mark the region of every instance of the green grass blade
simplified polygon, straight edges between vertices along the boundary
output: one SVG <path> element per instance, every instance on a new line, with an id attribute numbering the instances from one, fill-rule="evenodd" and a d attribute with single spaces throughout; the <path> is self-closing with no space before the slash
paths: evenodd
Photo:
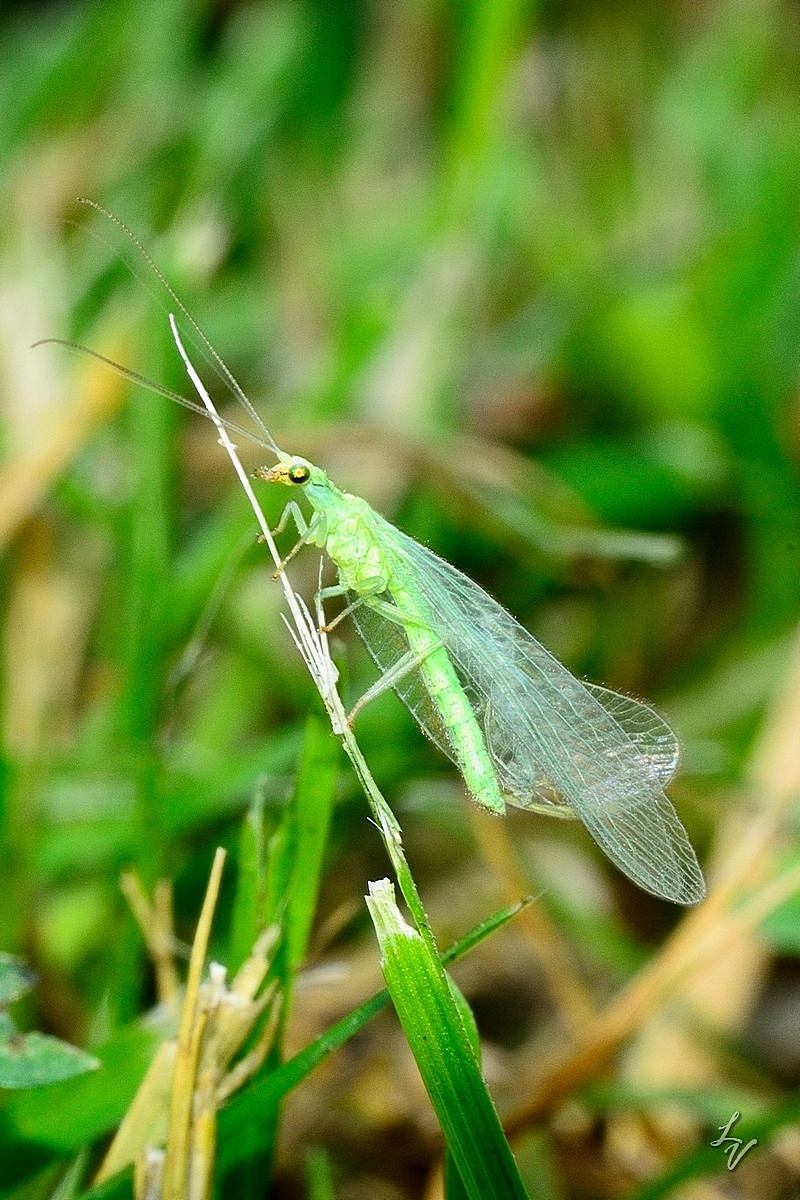
<path id="1" fill-rule="evenodd" d="M 116 1036 L 111 1044 L 97 1052 L 104 1070 L 50 1089 L 32 1102 L 32 1095 L 23 1095 L 6 1105 L 0 1127 L 0 1159 L 8 1166 L 17 1153 L 21 1160 L 29 1159 L 31 1142 L 48 1149 L 54 1156 L 72 1154 L 83 1144 L 108 1133 L 121 1118 L 157 1041 L 156 1035 L 136 1025 Z M 261 1077 L 235 1097 L 220 1115 L 218 1168 L 223 1172 L 246 1160 L 264 1141 L 257 1125 L 267 1107 L 275 1104 L 297 1086 L 330 1054 L 359 1032 L 389 1001 L 385 988 L 347 1015 L 285 1063 Z M 501 909 L 453 944 L 441 957 L 444 964 L 458 960 L 496 930 L 502 927 L 519 912 L 525 902 Z M 126 1194 L 126 1172 L 100 1187 L 83 1193 L 84 1200 Z M 65 1110 L 75 1114 L 69 1124 L 62 1120 Z"/>
<path id="2" fill-rule="evenodd" d="M 47 1200 L 73 1200 L 78 1195 L 82 1180 L 85 1174 L 89 1158 L 89 1152 L 88 1147 L 84 1147 L 68 1166 L 55 1186 L 48 1196 Z"/>
<path id="3" fill-rule="evenodd" d="M 451 977 L 447 976 L 453 998 L 463 1022 L 467 1037 L 480 1064 L 481 1058 L 480 1037 L 472 1010 L 463 994 Z M 448 1146 L 444 1160 L 444 1188 L 445 1200 L 468 1200 L 468 1193 L 452 1153 Z"/>
<path id="4" fill-rule="evenodd" d="M 396 1010 L 444 1134 L 447 1145 L 471 1200 L 504 1200 L 527 1196 L 498 1116 L 483 1079 L 475 1051 L 440 961 L 432 957 L 421 936 L 404 921 L 394 899 L 394 888 L 386 880 L 371 885 L 367 902 L 380 944 L 384 976 Z"/>
<path id="5" fill-rule="evenodd" d="M 324 1148 L 317 1146 L 311 1146 L 306 1153 L 305 1169 L 308 1200 L 335 1200 L 335 1195 L 329 1155 Z"/>
<path id="6" fill-rule="evenodd" d="M 304 746 L 297 778 L 294 802 L 295 849 L 290 893 L 285 924 L 287 951 L 291 971 L 295 973 L 305 958 L 319 890 L 325 848 L 327 843 L 335 795 L 339 758 L 338 743 L 331 733 L 329 725 L 313 713 L 307 720 Z"/>
<path id="7" fill-rule="evenodd" d="M 232 917 L 228 959 L 230 972 L 234 974 L 249 955 L 255 942 L 265 923 L 266 859 L 266 842 L 263 793 L 259 790 L 254 797 L 242 823 L 239 839 L 237 881 Z"/>
<path id="8" fill-rule="evenodd" d="M 331 1053 L 344 1044 L 367 1024 L 389 1001 L 388 991 L 384 989 L 340 1020 L 293 1057 L 270 1072 L 262 1075 L 234 1099 L 220 1115 L 219 1162 L 221 1170 L 228 1169 L 245 1160 L 252 1151 L 256 1140 L 254 1132 L 261 1114 L 300 1083 Z M 446 965 L 465 955 L 481 941 L 516 915 L 527 901 L 498 911 L 448 948 L 441 960 Z"/>
<path id="9" fill-rule="evenodd" d="M 467 1200 L 469 1196 L 452 1155 L 448 1149 L 445 1156 L 444 1167 L 444 1192 L 445 1200 Z"/>
<path id="10" fill-rule="evenodd" d="M 291 1005 L 296 974 L 305 957 L 316 905 L 336 786 L 338 746 L 327 725 L 313 713 L 307 721 L 293 797 L 269 846 L 262 923 L 280 923 L 283 935 L 275 961 L 281 997 L 280 1031 L 284 1029 Z M 244 1200 L 247 1195 L 260 1195 L 278 1130 L 280 1093 L 274 1093 L 272 1101 L 263 1103 L 252 1125 L 250 1162 L 239 1159 L 242 1166 L 235 1180 L 236 1193 Z M 282 1036 L 279 1032 L 266 1068 L 274 1070 L 280 1060 Z"/>

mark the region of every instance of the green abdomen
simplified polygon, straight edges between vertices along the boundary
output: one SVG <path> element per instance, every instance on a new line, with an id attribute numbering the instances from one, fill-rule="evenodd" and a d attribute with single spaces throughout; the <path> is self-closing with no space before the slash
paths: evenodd
<path id="1" fill-rule="evenodd" d="M 473 798 L 484 807 L 500 814 L 505 813 L 505 805 L 481 728 L 448 654 L 435 631 L 422 624 L 409 623 L 404 629 L 412 652 L 424 657 L 417 668 L 427 693 L 444 727 L 453 758 Z M 389 586 L 395 603 L 404 613 L 417 616 L 422 623 L 426 620 L 425 606 L 415 595 L 416 589 L 393 578 Z"/>

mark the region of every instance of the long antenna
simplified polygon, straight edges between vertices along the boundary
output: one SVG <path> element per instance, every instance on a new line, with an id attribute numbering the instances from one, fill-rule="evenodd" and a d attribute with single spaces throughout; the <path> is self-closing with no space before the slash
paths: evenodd
<path id="1" fill-rule="evenodd" d="M 172 401 L 216 424 L 219 422 L 232 432 L 263 448 L 274 450 L 274 445 L 236 423 L 217 415 L 213 417 L 207 409 L 173 390 L 91 348 L 62 338 L 51 337 L 38 340 L 31 345 L 31 350 L 44 345 L 57 345 L 100 362 L 122 377 L 143 388 Z"/>
<path id="2" fill-rule="evenodd" d="M 190 325 L 212 359 L 216 367 L 233 392 L 239 402 L 264 435 L 264 445 L 280 458 L 283 453 L 275 442 L 269 430 L 250 400 L 205 333 L 175 291 L 138 237 L 122 219 L 96 201 L 85 197 L 77 197 L 78 203 L 93 209 L 121 230 L 165 290 L 177 308 Z M 131 372 L 129 377 L 149 387 L 151 383 L 144 377 L 137 377 L 137 373 Z M 169 396 L 188 407 L 193 406 L 175 394 Z M 102 360 L 103 355 L 95 355 Z"/>

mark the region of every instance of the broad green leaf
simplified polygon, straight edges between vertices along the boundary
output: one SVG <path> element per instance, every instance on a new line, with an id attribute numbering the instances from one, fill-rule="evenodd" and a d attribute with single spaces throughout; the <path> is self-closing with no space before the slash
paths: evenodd
<path id="1" fill-rule="evenodd" d="M 3 1109 L 3 1133 L 0 1142 L 0 1160 L 5 1159 L 25 1140 L 49 1149 L 55 1154 L 74 1154 L 85 1142 L 107 1133 L 118 1123 L 135 1093 L 160 1037 L 156 1030 L 134 1025 L 120 1032 L 113 1040 L 95 1051 L 102 1069 L 60 1082 L 42 1092 L 23 1092 L 9 1099 Z M 70 1120 L 64 1121 L 65 1113 L 70 1113 Z"/>
<path id="2" fill-rule="evenodd" d="M 35 976 L 22 960 L 0 951 L 0 1007 L 4 1007 L 12 1003 L 28 992 L 32 987 L 35 981 Z"/>
<path id="3" fill-rule="evenodd" d="M 62 1081 L 98 1068 L 100 1064 L 97 1059 L 83 1051 L 59 1039 L 36 1032 L 24 1034 L 15 1033 L 0 1041 L 0 1088 L 15 1089 L 31 1088 Z"/>

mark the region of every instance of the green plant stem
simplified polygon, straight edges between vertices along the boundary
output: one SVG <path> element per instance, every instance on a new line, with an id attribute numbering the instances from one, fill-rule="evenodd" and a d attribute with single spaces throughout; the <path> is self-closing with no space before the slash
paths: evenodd
<path id="1" fill-rule="evenodd" d="M 377 825 L 390 860 L 399 886 L 418 931 L 435 958 L 439 961 L 439 954 L 431 927 L 402 845 L 402 832 L 398 822 L 378 787 L 351 728 L 347 724 L 340 736 L 343 747 L 351 762 L 367 797 L 373 817 Z"/>

